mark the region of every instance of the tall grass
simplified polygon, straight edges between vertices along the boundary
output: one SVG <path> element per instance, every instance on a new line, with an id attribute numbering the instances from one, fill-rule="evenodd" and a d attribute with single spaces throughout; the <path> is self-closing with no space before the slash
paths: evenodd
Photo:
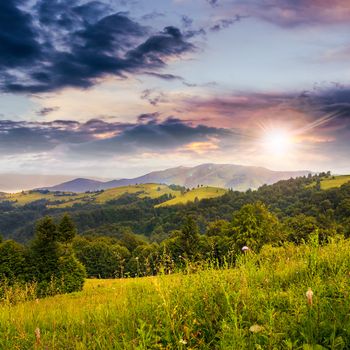
<path id="1" fill-rule="evenodd" d="M 0 349 L 178 349 L 350 349 L 350 241 L 338 240 L 320 248 L 316 241 L 309 245 L 296 247 L 291 245 L 278 248 L 265 247 L 259 255 L 249 254 L 240 257 L 232 269 L 215 269 L 210 266 L 195 272 L 188 268 L 186 273 L 166 274 L 156 277 L 114 280 L 88 280 L 83 292 L 15 303 L 2 302 L 0 306 Z M 312 291 L 312 305 L 308 301 L 306 294 L 310 287 Z M 38 342 L 38 329 L 40 337 Z"/>

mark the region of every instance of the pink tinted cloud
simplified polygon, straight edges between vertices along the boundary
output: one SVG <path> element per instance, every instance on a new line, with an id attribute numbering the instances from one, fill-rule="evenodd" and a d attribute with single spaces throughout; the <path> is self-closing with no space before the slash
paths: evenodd
<path id="1" fill-rule="evenodd" d="M 278 25 L 284 27 L 294 27 L 302 25 L 329 24 L 348 23 L 350 16 L 350 2 L 347 0 L 335 0 L 331 1 L 327 0 L 262 0 L 258 1 L 250 0 L 240 0 L 238 1 L 226 1 L 234 12 L 258 18 Z M 223 6 L 226 11 L 228 6 Z M 225 0 L 221 3 L 225 4 Z"/>

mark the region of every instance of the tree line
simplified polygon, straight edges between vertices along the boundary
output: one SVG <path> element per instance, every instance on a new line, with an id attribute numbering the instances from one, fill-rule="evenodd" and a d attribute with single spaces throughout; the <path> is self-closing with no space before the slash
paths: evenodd
<path id="1" fill-rule="evenodd" d="M 270 186 L 262 186 L 259 190 L 242 192 L 230 191 L 222 197 L 168 208 L 154 208 L 155 200 L 138 198 L 129 195 L 102 206 L 94 207 L 72 208 L 67 215 L 59 211 L 47 211 L 53 216 L 46 216 L 38 221 L 34 230 L 34 239 L 23 244 L 10 240 L 3 241 L 0 245 L 0 276 L 9 283 L 19 280 L 24 282 L 35 281 L 40 292 L 46 294 L 79 290 L 82 286 L 85 276 L 101 278 L 130 277 L 149 275 L 182 269 L 191 264 L 207 262 L 213 263 L 217 266 L 234 263 L 237 255 L 242 254 L 242 247 L 247 246 L 253 252 L 258 252 L 264 244 L 280 245 L 289 242 L 296 244 L 306 243 L 316 234 L 322 244 L 337 235 L 348 237 L 350 232 L 350 184 L 328 190 L 320 190 L 319 180 L 330 175 L 322 174 L 316 176 L 312 176 L 282 181 Z"/>

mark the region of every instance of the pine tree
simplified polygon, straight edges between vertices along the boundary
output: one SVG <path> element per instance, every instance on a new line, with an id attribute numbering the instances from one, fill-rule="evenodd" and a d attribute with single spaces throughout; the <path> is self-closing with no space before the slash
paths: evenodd
<path id="1" fill-rule="evenodd" d="M 75 257 L 73 251 L 67 247 L 63 251 L 60 241 L 67 243 L 74 237 L 75 231 L 74 225 L 68 216 L 62 219 L 59 230 L 51 217 L 46 217 L 39 221 L 36 227 L 35 237 L 30 248 L 30 254 L 32 269 L 31 280 L 35 279 L 38 283 L 38 293 L 42 295 L 70 292 L 81 289 L 83 285 L 86 274 L 85 269 Z"/>
<path id="2" fill-rule="evenodd" d="M 32 278 L 36 279 L 44 290 L 52 278 L 58 274 L 58 261 L 60 254 L 59 245 L 57 241 L 58 235 L 57 228 L 51 217 L 46 216 L 37 223 L 35 233 L 35 237 L 30 246 L 30 254 L 32 270 Z"/>
<path id="3" fill-rule="evenodd" d="M 58 231 L 59 241 L 66 244 L 71 242 L 77 233 L 77 230 L 75 225 L 73 221 L 69 215 L 65 214 L 62 218 L 60 222 L 58 227 Z"/>

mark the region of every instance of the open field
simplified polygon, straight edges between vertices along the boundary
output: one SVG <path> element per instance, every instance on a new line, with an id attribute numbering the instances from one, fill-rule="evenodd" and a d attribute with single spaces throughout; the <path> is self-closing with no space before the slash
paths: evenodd
<path id="1" fill-rule="evenodd" d="M 275 248 L 265 247 L 259 255 L 250 254 L 239 258 L 234 269 L 214 270 L 209 266 L 194 273 L 119 280 L 87 280 L 84 291 L 68 295 L 62 295 L 36 301 L 21 302 L 14 304 L 4 301 L 0 305 L 0 349 L 90 349 L 277 349 L 350 349 L 350 277 L 350 242 L 342 240 L 321 248 L 316 245 L 308 246 Z M 40 344 L 35 338 L 35 328 L 40 328 Z M 307 288 L 312 287 L 313 295 L 311 299 L 306 297 Z"/>
<path id="2" fill-rule="evenodd" d="M 340 175 L 338 176 L 332 176 L 327 178 L 323 178 L 321 181 L 321 189 L 323 190 L 327 190 L 333 188 L 337 188 L 349 182 L 350 180 L 350 175 Z M 306 186 L 308 188 L 313 187 L 317 184 L 316 183 L 315 181 L 310 184 Z"/>
<path id="3" fill-rule="evenodd" d="M 173 190 L 166 185 L 158 184 L 140 184 L 108 189 L 102 192 L 86 193 L 80 193 L 76 194 L 72 193 L 56 193 L 52 192 L 44 193 L 37 191 L 24 191 L 12 194 L 0 193 L 0 201 L 9 201 L 13 202 L 18 206 L 22 206 L 36 201 L 43 200 L 47 200 L 47 207 L 52 208 L 62 208 L 71 207 L 75 204 L 93 203 L 94 204 L 103 204 L 109 201 L 120 198 L 122 195 L 129 194 L 137 194 L 139 198 L 143 198 L 147 197 L 155 199 L 167 194 L 177 198 L 167 201 L 165 205 L 172 205 L 194 201 L 196 197 L 200 200 L 206 198 L 212 198 L 220 196 L 227 192 L 225 189 L 210 187 L 203 187 L 192 190 L 182 195 L 180 191 Z"/>
<path id="4" fill-rule="evenodd" d="M 200 200 L 204 199 L 215 198 L 224 195 L 227 191 L 228 190 L 216 187 L 209 187 L 205 186 L 207 187 L 202 187 L 196 188 L 187 192 L 186 193 L 177 195 L 176 197 L 170 200 L 160 204 L 156 207 L 161 207 L 181 204 L 185 204 L 189 202 L 193 202 L 197 199 Z"/>
<path id="5" fill-rule="evenodd" d="M 14 202 L 16 202 L 17 205 L 22 206 L 27 204 L 33 202 L 44 199 L 47 200 L 52 203 L 53 202 L 59 201 L 70 202 L 81 199 L 84 197 L 82 194 L 72 195 L 69 194 L 60 196 L 59 197 L 54 195 L 54 193 L 43 194 L 35 191 L 22 191 L 24 192 L 20 192 L 12 194 L 5 194 L 3 198 L 1 199 L 6 200 L 8 200 Z"/>
<path id="6" fill-rule="evenodd" d="M 157 198 L 163 196 L 164 194 L 175 195 L 173 196 L 179 195 L 180 191 L 175 191 L 171 189 L 166 185 L 154 184 L 142 184 L 138 185 L 127 186 L 105 190 L 103 193 L 99 194 L 96 198 L 96 203 L 102 204 L 110 200 L 115 199 L 126 193 L 133 194 L 138 193 L 140 198 L 144 198 L 146 197 L 153 198 Z"/>
<path id="7" fill-rule="evenodd" d="M 55 192 L 44 193 L 37 191 L 24 191 L 12 194 L 1 194 L 0 201 L 8 201 L 15 202 L 16 205 L 21 206 L 40 200 L 47 200 L 47 206 L 53 208 L 60 208 L 71 207 L 75 204 L 94 203 L 99 204 L 103 204 L 111 200 L 120 198 L 122 195 L 129 194 L 137 194 L 141 198 L 148 197 L 153 198 L 157 198 L 165 194 L 170 194 L 174 196 L 180 194 L 180 191 L 174 191 L 165 185 L 153 184 L 142 184 L 138 185 L 120 187 L 106 190 L 102 192 L 86 193 L 80 193 L 76 194 L 70 193 L 53 193 Z"/>
<path id="8" fill-rule="evenodd" d="M 333 178 L 325 179 L 321 181 L 321 189 L 327 190 L 328 189 L 332 188 L 339 187 L 344 184 L 350 181 L 350 175 L 343 175 L 339 176 L 335 176 L 333 180 Z"/>

